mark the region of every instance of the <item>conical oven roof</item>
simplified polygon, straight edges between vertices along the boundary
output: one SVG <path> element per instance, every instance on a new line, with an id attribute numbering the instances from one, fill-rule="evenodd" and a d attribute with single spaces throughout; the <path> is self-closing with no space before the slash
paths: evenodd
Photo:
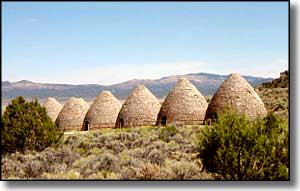
<path id="1" fill-rule="evenodd" d="M 267 112 L 264 105 L 262 101 L 258 95 L 251 86 L 243 77 L 238 74 L 230 74 L 228 78 L 223 82 L 217 91 L 214 95 L 209 105 L 207 110 L 205 119 L 212 119 L 216 117 L 218 113 L 222 113 L 227 109 L 236 111 L 247 116 L 251 119 L 254 119 L 258 117 L 262 117 L 266 116 Z"/>
<path id="2" fill-rule="evenodd" d="M 111 92 L 107 91 L 103 91 L 102 93 L 98 95 L 89 109 L 85 117 L 83 125 L 83 130 L 88 130 L 104 128 L 109 127 L 114 127 L 116 122 L 117 117 L 122 105 L 121 104 L 120 102 Z"/>
<path id="3" fill-rule="evenodd" d="M 155 125 L 160 107 L 159 101 L 157 99 L 146 87 L 142 85 L 138 85 L 132 92 L 128 97 L 122 106 L 117 118 L 116 127 L 131 127 L 149 125 Z"/>
<path id="4" fill-rule="evenodd" d="M 89 108 L 89 105 L 81 98 L 79 98 L 71 97 L 65 104 L 61 111 L 60 112 L 56 120 L 56 125 L 61 129 L 65 129 L 66 131 L 73 130 L 81 130 L 81 128 L 83 124 L 83 120 Z"/>
<path id="5" fill-rule="evenodd" d="M 59 113 L 63 106 L 54 98 L 50 97 L 48 97 L 46 101 L 42 103 L 42 106 L 45 107 L 48 115 L 52 120 L 54 123 Z"/>
<path id="6" fill-rule="evenodd" d="M 182 78 L 177 83 L 174 88 L 170 91 L 163 103 L 159 113 L 157 123 L 157 125 L 174 123 L 174 122 L 186 124 L 198 124 L 203 122 L 208 104 L 203 96 L 197 89 L 188 79 Z"/>

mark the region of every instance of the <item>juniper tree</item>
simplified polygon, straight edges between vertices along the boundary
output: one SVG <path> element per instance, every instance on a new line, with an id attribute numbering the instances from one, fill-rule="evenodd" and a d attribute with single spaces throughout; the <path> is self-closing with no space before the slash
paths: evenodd
<path id="1" fill-rule="evenodd" d="M 224 179 L 235 180 L 287 180 L 289 177 L 289 161 L 288 150 L 289 144 L 287 124 L 273 114 L 269 114 L 265 119 L 250 120 L 246 117 L 233 112 L 229 112 L 218 116 L 219 117 L 215 123 L 211 126 L 206 126 L 201 132 L 199 136 L 198 148 L 200 157 L 206 170 L 213 173 L 217 173 L 223 176 Z"/>
<path id="2" fill-rule="evenodd" d="M 63 134 L 63 133 L 58 130 L 55 125 L 47 114 L 46 109 L 39 104 L 37 100 L 35 100 L 27 103 L 23 97 L 20 96 L 11 101 L 11 103 L 7 106 L 5 111 L 1 117 L 2 126 L 1 127 L 1 135 L 2 153 L 9 153 L 17 151 L 34 150 L 40 151 L 53 144 L 57 144 Z"/>

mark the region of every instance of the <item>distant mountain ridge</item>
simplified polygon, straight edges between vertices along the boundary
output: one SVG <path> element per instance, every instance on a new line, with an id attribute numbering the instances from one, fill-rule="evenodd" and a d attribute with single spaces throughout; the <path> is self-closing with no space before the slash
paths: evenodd
<path id="1" fill-rule="evenodd" d="M 62 84 L 37 83 L 26 80 L 16 82 L 2 81 L 2 100 L 9 100 L 14 98 L 17 96 L 23 96 L 27 98 L 33 98 L 44 99 L 48 97 L 56 97 L 59 101 L 64 101 L 72 96 L 77 97 L 82 97 L 87 100 L 91 100 L 104 90 L 109 90 L 119 99 L 125 99 L 135 86 L 142 84 L 151 90 L 156 97 L 161 98 L 165 97 L 178 80 L 183 77 L 189 79 L 198 89 L 203 95 L 213 95 L 222 82 L 227 78 L 227 75 L 223 75 L 203 73 L 194 73 L 196 74 L 177 75 L 169 76 L 158 79 L 151 80 L 147 79 L 135 79 L 120 83 L 108 86 L 95 84 L 78 85 Z M 244 76 L 247 81 L 254 87 L 263 83 L 272 81 L 274 78 L 267 78 L 248 76 Z"/>

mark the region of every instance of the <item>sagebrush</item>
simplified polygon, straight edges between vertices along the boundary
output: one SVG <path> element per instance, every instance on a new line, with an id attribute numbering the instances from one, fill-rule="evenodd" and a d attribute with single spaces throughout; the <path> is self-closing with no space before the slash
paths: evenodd
<path id="1" fill-rule="evenodd" d="M 111 179 L 134 180 L 171 179 L 185 180 L 188 179 L 214 179 L 216 175 L 206 172 L 202 167 L 201 160 L 197 158 L 196 135 L 201 129 L 201 126 L 189 126 L 183 127 L 173 126 L 171 127 L 146 127 L 127 129 L 104 129 L 86 132 L 79 132 L 72 134 L 65 134 L 63 143 L 56 148 L 50 147 L 40 152 L 30 151 L 24 154 L 17 152 L 3 158 L 2 163 L 2 177 L 5 179 Z"/>

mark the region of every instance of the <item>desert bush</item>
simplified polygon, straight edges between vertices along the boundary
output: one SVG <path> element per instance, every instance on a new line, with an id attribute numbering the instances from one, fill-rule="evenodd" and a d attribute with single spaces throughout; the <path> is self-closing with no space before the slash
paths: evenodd
<path id="1" fill-rule="evenodd" d="M 53 164 L 62 162 L 60 161 L 61 157 L 59 158 L 57 158 L 57 154 L 59 151 L 59 149 L 55 149 L 50 147 L 48 148 L 47 148 L 41 153 L 39 154 L 43 156 L 39 156 L 44 159 L 40 159 L 42 160 L 47 161 L 47 163 L 50 167 Z"/>
<path id="2" fill-rule="evenodd" d="M 87 152 L 87 156 L 92 155 L 99 155 L 104 153 L 104 149 L 99 149 L 98 147 L 94 147 L 88 151 Z"/>
<path id="3" fill-rule="evenodd" d="M 84 178 L 85 178 L 93 174 L 93 170 L 98 171 L 101 169 L 97 167 L 101 166 L 99 164 L 98 157 L 95 155 L 91 155 L 87 157 L 83 157 L 75 161 L 72 166 L 72 169 L 76 169 L 77 172 Z"/>
<path id="4" fill-rule="evenodd" d="M 111 142 L 115 140 L 120 140 L 120 134 L 112 132 L 104 134 L 102 136 L 100 136 L 104 138 L 104 143 L 105 145 L 109 145 L 110 143 Z"/>
<path id="5" fill-rule="evenodd" d="M 200 134 L 199 139 L 199 155 L 202 160 L 204 166 L 209 172 L 221 174 L 225 179 L 236 180 L 284 180 L 288 179 L 288 131 L 287 124 L 282 123 L 280 119 L 272 114 L 270 114 L 264 119 L 258 119 L 254 121 L 250 121 L 247 117 L 238 114 L 234 112 L 228 112 L 218 116 L 216 123 L 211 126 L 206 126 Z"/>
<path id="6" fill-rule="evenodd" d="M 141 138 L 136 139 L 135 141 L 131 142 L 130 146 L 128 147 L 131 149 L 141 147 L 141 146 L 143 143 L 143 139 Z"/>
<path id="7" fill-rule="evenodd" d="M 145 126 L 141 128 L 136 128 L 136 130 L 134 132 L 138 133 L 139 135 L 140 136 L 144 138 L 144 137 L 148 137 L 152 135 L 157 129 L 157 127 L 147 126 Z"/>
<path id="8" fill-rule="evenodd" d="M 23 167 L 25 174 L 26 178 L 36 178 L 40 176 L 44 171 L 44 167 L 42 163 L 40 161 L 36 160 L 28 160 L 24 165 L 23 163 Z"/>
<path id="9" fill-rule="evenodd" d="M 7 106 L 5 111 L 1 118 L 2 125 L 1 126 L 1 135 L 2 153 L 11 153 L 17 151 L 23 152 L 26 150 L 36 150 L 40 151 L 51 145 L 58 143 L 58 142 L 63 135 L 63 133 L 59 132 L 55 125 L 47 114 L 46 109 L 39 104 L 36 100 L 32 102 L 26 102 L 23 97 L 20 96 L 15 99 Z"/>
<path id="10" fill-rule="evenodd" d="M 18 152 L 12 153 L 11 154 L 6 156 L 7 157 L 3 157 L 3 159 L 10 160 L 22 163 L 28 160 L 28 159 L 25 154 L 21 153 L 17 151 Z"/>
<path id="11" fill-rule="evenodd" d="M 169 141 L 174 141 L 180 144 L 183 143 L 183 142 L 185 138 L 184 137 L 186 137 L 187 139 L 187 136 L 184 136 L 183 138 L 183 136 L 179 133 L 178 133 L 169 139 L 171 140 Z"/>
<path id="12" fill-rule="evenodd" d="M 49 153 L 47 155 L 48 162 L 57 163 L 65 163 L 68 167 L 72 166 L 73 162 L 75 162 L 80 156 L 80 154 L 76 152 L 75 152 L 68 147 L 64 147 L 66 146 L 62 147 L 61 147 L 55 150 L 49 151 Z"/>
<path id="13" fill-rule="evenodd" d="M 130 165 L 132 158 L 130 155 L 129 151 L 127 150 L 122 151 L 124 152 L 119 153 L 118 157 L 121 163 L 121 166 L 125 165 L 124 166 Z"/>
<path id="14" fill-rule="evenodd" d="M 145 149 L 143 148 L 136 148 L 131 150 L 130 149 L 131 156 L 136 159 L 141 159 L 145 157 L 145 153 L 144 155 L 145 151 Z"/>
<path id="15" fill-rule="evenodd" d="M 193 153 L 197 152 L 197 145 L 189 143 L 184 142 L 184 144 L 183 142 L 180 146 L 182 152 L 189 153 Z"/>
<path id="16" fill-rule="evenodd" d="M 180 146 L 176 141 L 172 140 L 170 142 L 166 144 L 167 147 L 169 152 L 173 152 L 180 149 Z"/>
<path id="17" fill-rule="evenodd" d="M 12 160 L 8 158 L 3 158 L 1 162 L 1 173 L 3 177 L 10 179 L 20 178 L 24 178 L 26 177 L 26 173 L 24 171 L 22 167 L 22 163 L 20 161 L 16 160 Z"/>
<path id="18" fill-rule="evenodd" d="M 156 140 L 158 141 L 155 141 L 150 144 L 143 149 L 144 153 L 143 154 L 143 158 L 149 159 L 148 158 L 150 154 L 153 150 L 157 150 L 167 155 L 168 153 L 169 152 L 165 142 L 161 140 Z"/>
<path id="19" fill-rule="evenodd" d="M 180 180 L 199 179 L 210 179 L 212 178 L 207 175 L 208 176 L 202 176 L 206 173 L 204 171 L 203 173 L 201 169 L 199 166 L 192 162 L 182 161 L 171 160 L 167 160 L 165 163 L 165 164 L 161 170 L 161 178 L 164 179 Z"/>
<path id="20" fill-rule="evenodd" d="M 85 139 L 80 142 L 75 150 L 79 153 L 81 154 L 79 155 L 85 155 L 88 151 L 88 150 L 92 149 L 92 144 L 89 142 L 90 141 Z"/>
<path id="21" fill-rule="evenodd" d="M 90 155 L 86 157 L 82 157 L 77 160 L 73 163 L 72 168 L 77 170 L 82 176 L 84 178 L 86 178 L 93 174 L 94 172 L 103 171 L 111 171 L 118 172 L 118 171 L 120 168 L 119 159 L 112 154 L 110 153 L 101 153 L 103 154 L 94 155 Z"/>
<path id="22" fill-rule="evenodd" d="M 159 137 L 162 127 L 148 127 L 136 128 L 126 131 L 111 129 L 106 129 L 81 133 L 75 133 L 64 136 L 64 143 L 56 147 L 49 147 L 40 152 L 34 151 L 25 151 L 23 154 L 18 152 L 5 156 L 2 161 L 2 177 L 11 179 L 18 178 L 70 179 L 142 179 L 177 179 L 181 176 L 185 179 L 199 177 L 201 180 L 205 176 L 198 164 L 199 159 L 197 158 L 195 153 L 190 152 L 194 146 L 195 128 L 190 127 L 176 128 L 179 131 L 175 134 L 170 134 L 168 143 Z M 181 172 L 175 168 L 185 168 L 189 171 L 189 168 L 178 163 L 169 164 L 164 161 L 179 161 L 182 163 L 189 163 L 198 167 L 194 169 L 199 173 L 196 175 L 192 172 Z M 185 137 L 182 135 L 189 135 L 189 137 Z M 184 134 L 184 129 L 188 132 Z"/>
<path id="23" fill-rule="evenodd" d="M 98 172 L 93 174 L 86 178 L 89 179 L 105 179 L 109 180 L 120 179 L 120 176 L 117 174 L 113 172 L 107 171 L 100 171 Z"/>
<path id="24" fill-rule="evenodd" d="M 182 138 L 183 137 L 187 138 L 191 136 L 194 132 L 194 129 L 193 128 L 189 126 L 184 126 L 186 127 L 178 128 L 177 127 L 178 133 L 179 136 L 180 134 Z"/>
<path id="25" fill-rule="evenodd" d="M 140 167 L 137 171 L 137 178 L 141 180 L 150 180 L 159 179 L 160 177 L 160 167 L 158 165 L 147 162 L 146 163 L 142 163 Z"/>
<path id="26" fill-rule="evenodd" d="M 67 173 L 70 168 L 68 168 L 68 166 L 64 163 L 56 163 L 50 166 L 52 167 L 49 169 L 52 169 L 44 172 L 55 174 L 63 173 Z M 43 174 L 44 174 L 43 172 L 42 176 L 43 178 Z"/>
<path id="27" fill-rule="evenodd" d="M 160 166 L 162 165 L 166 157 L 166 154 L 157 149 L 154 149 L 149 152 L 151 153 L 149 153 L 147 158 L 151 163 L 156 164 Z"/>
<path id="28" fill-rule="evenodd" d="M 148 138 L 150 141 L 151 142 L 155 141 L 159 139 L 159 136 L 157 132 L 159 131 L 157 130 L 158 131 L 153 131 L 152 134 L 149 135 Z"/>
<path id="29" fill-rule="evenodd" d="M 70 148 L 54 148 L 50 147 L 41 152 L 32 152 L 24 155 L 17 152 L 10 155 L 3 160 L 2 167 L 3 176 L 7 178 L 12 176 L 16 176 L 20 178 L 41 178 L 44 173 L 54 174 L 59 173 L 66 172 L 72 165 L 75 160 L 81 156 L 79 154 L 71 151 Z M 14 173 L 11 172 L 14 171 Z"/>
<path id="30" fill-rule="evenodd" d="M 117 172 L 119 169 L 120 168 L 119 163 L 119 159 L 117 157 L 110 153 L 105 153 L 101 155 L 99 156 L 101 156 L 99 160 L 100 162 L 100 166 L 99 166 L 101 170 L 112 171 Z"/>
<path id="31" fill-rule="evenodd" d="M 134 168 L 130 166 L 125 166 L 121 168 L 120 173 L 121 179 L 126 180 L 131 180 L 138 179 L 137 174 L 137 170 Z"/>
<path id="32" fill-rule="evenodd" d="M 159 138 L 167 142 L 169 141 L 171 137 L 175 136 L 178 132 L 178 131 L 175 125 L 169 125 L 171 126 L 162 127 L 159 133 Z"/>
<path id="33" fill-rule="evenodd" d="M 144 137 L 139 139 L 142 141 L 140 141 L 141 143 L 140 147 L 148 147 L 146 146 L 151 145 L 152 141 L 150 138 L 151 137 Z"/>
<path id="34" fill-rule="evenodd" d="M 125 143 L 134 141 L 135 140 L 139 137 L 138 133 L 134 132 L 122 132 L 120 135 L 120 141 Z"/>
<path id="35" fill-rule="evenodd" d="M 139 165 L 141 158 L 142 157 L 138 158 L 133 157 L 133 154 L 134 152 L 127 150 L 125 150 L 116 157 L 119 159 L 119 163 L 120 167 L 127 167 L 125 166 L 136 168 L 134 167 L 138 167 L 140 164 Z"/>
<path id="36" fill-rule="evenodd" d="M 159 139 L 153 142 L 151 143 L 153 144 L 148 145 L 147 148 L 155 148 L 160 150 L 163 151 L 161 152 L 166 151 L 166 145 L 167 143 Z"/>
<path id="37" fill-rule="evenodd" d="M 74 148 L 80 143 L 78 143 L 81 137 L 77 135 L 69 135 L 64 142 L 65 145 L 69 145 L 70 147 Z"/>
<path id="38" fill-rule="evenodd" d="M 45 179 L 82 179 L 82 177 L 79 172 L 78 172 L 74 170 L 71 170 L 67 172 L 61 172 L 53 174 L 49 173 L 43 173 L 42 177 Z"/>
<path id="39" fill-rule="evenodd" d="M 114 140 L 108 143 L 107 142 L 105 146 L 108 150 L 112 150 L 115 154 L 122 152 L 125 148 L 126 150 L 126 147 L 123 143 L 118 140 Z"/>
<path id="40" fill-rule="evenodd" d="M 22 157 L 18 157 L 19 153 L 14 154 L 10 155 L 2 160 L 2 173 L 3 177 L 15 177 L 28 179 L 29 178 L 36 178 L 44 171 L 45 171 L 42 161 L 37 160 L 34 155 L 31 154 L 25 155 Z"/>

